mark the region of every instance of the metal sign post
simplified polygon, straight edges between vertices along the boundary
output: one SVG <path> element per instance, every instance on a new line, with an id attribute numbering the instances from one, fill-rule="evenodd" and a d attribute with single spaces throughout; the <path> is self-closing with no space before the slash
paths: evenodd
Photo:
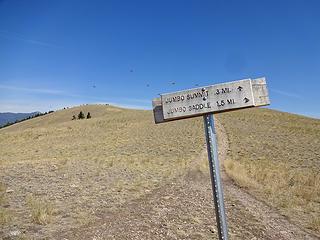
<path id="1" fill-rule="evenodd" d="M 208 156 L 210 172 L 212 186 L 213 194 L 214 205 L 215 207 L 216 219 L 218 230 L 219 239 L 224 240 L 228 240 L 228 230 L 225 211 L 222 184 L 220 174 L 220 169 L 218 157 L 217 141 L 215 128 L 214 123 L 214 116 L 211 114 L 207 114 L 203 116 L 204 122 L 205 131 L 207 147 Z"/>
<path id="2" fill-rule="evenodd" d="M 240 109 L 254 107 L 269 105 L 270 103 L 265 78 L 260 78 L 256 79 L 247 79 L 225 83 L 212 85 L 204 87 L 164 94 L 159 98 L 153 99 L 153 108 L 155 123 L 161 123 L 199 116 L 203 116 L 205 129 L 207 147 L 213 195 L 219 238 L 219 240 L 228 240 L 228 230 L 224 205 L 223 192 L 220 174 L 220 168 L 218 158 L 218 153 L 215 127 L 213 113 L 223 112 Z"/>

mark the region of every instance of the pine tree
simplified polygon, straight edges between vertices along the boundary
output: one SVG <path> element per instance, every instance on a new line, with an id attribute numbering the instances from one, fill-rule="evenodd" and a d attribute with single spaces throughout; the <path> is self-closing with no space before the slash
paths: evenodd
<path id="1" fill-rule="evenodd" d="M 86 118 L 89 119 L 91 118 L 91 115 L 89 111 Z"/>
<path id="2" fill-rule="evenodd" d="M 78 119 L 84 119 L 85 117 L 82 111 L 80 111 L 80 113 L 78 115 Z"/>

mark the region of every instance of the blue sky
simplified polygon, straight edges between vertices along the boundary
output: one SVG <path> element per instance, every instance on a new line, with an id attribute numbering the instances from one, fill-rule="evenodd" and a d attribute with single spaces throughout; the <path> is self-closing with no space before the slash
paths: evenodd
<path id="1" fill-rule="evenodd" d="M 0 0 L 0 112 L 9 111 L 17 112 L 42 111 L 86 103 L 111 103 L 136 108 L 151 108 L 151 101 L 157 94 L 211 84 L 249 78 L 265 76 L 269 86 L 271 101 L 271 108 L 320 118 L 320 102 L 317 98 L 320 85 L 320 1 L 313 0 L 289 1 L 254 1 L 158 0 L 128 0 L 90 1 L 70 0 L 66 1 L 32 0 Z"/>

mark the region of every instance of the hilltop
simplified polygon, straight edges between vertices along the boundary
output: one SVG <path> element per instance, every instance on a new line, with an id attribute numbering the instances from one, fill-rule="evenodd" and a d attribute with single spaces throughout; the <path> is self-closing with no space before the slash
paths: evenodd
<path id="1" fill-rule="evenodd" d="M 151 111 L 126 109 L 103 105 L 85 105 L 59 111 L 7 127 L 0 130 L 0 205 L 0 237 L 8 237 L 15 233 L 20 237 L 28 238 L 73 239 L 151 239 L 214 239 L 216 235 L 211 200 L 210 179 L 208 173 L 202 118 L 196 118 L 155 125 Z M 279 239 L 317 239 L 313 234 L 319 234 L 319 164 L 320 121 L 266 109 L 250 109 L 217 115 L 220 152 L 221 159 L 230 178 L 225 175 L 223 180 L 226 194 L 226 203 L 231 239 L 271 239 L 275 236 Z M 81 111 L 91 113 L 92 119 L 71 120 Z M 282 215 L 287 216 L 294 224 L 290 223 Z"/>

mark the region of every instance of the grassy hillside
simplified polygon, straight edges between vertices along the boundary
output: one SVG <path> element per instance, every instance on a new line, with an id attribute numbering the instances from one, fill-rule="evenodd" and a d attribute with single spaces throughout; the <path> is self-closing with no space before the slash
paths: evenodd
<path id="1" fill-rule="evenodd" d="M 49 223 L 41 231 L 53 232 L 68 228 L 81 226 L 90 222 L 109 211 L 116 211 L 121 204 L 139 197 L 185 173 L 191 160 L 197 157 L 203 149 L 204 140 L 202 132 L 202 122 L 197 119 L 159 125 L 155 125 L 151 111 L 128 110 L 102 105 L 89 105 L 58 111 L 54 113 L 11 126 L 0 130 L 0 184 L 2 196 L 0 214 L 0 221 L 6 230 L 15 225 L 27 231 L 33 228 L 34 223 L 45 224 Z M 86 114 L 89 110 L 93 118 L 80 120 L 71 120 L 73 115 L 77 115 L 81 109 Z"/>
<path id="2" fill-rule="evenodd" d="M 0 130 L 0 233 L 11 231 L 17 227 L 28 237 L 47 237 L 55 233 L 85 226 L 110 213 L 116 213 L 123 204 L 138 198 L 185 175 L 188 169 L 195 166 L 192 161 L 200 161 L 199 155 L 205 148 L 202 118 L 197 118 L 171 122 L 166 124 L 154 125 L 152 111 L 122 109 L 104 105 L 87 105 L 59 111 L 14 125 Z M 312 119 L 265 109 L 250 109 L 236 112 L 219 114 L 217 118 L 225 127 L 229 140 L 230 148 L 228 152 L 228 158 L 224 163 L 227 173 L 241 186 L 246 188 L 253 194 L 277 208 L 292 220 L 307 228 L 319 232 L 320 200 L 320 121 Z M 71 120 L 73 115 L 77 115 L 81 111 L 91 113 L 92 119 Z M 208 169 L 202 169 L 207 173 Z"/>
<path id="3" fill-rule="evenodd" d="M 313 230 L 320 232 L 320 120 L 313 119 L 281 112 L 265 109 L 249 109 L 246 110 L 221 114 L 219 118 L 225 127 L 228 135 L 230 147 L 229 158 L 225 163 L 227 173 L 240 185 L 247 188 L 261 199 L 278 208 L 281 212 L 300 225 Z"/>

